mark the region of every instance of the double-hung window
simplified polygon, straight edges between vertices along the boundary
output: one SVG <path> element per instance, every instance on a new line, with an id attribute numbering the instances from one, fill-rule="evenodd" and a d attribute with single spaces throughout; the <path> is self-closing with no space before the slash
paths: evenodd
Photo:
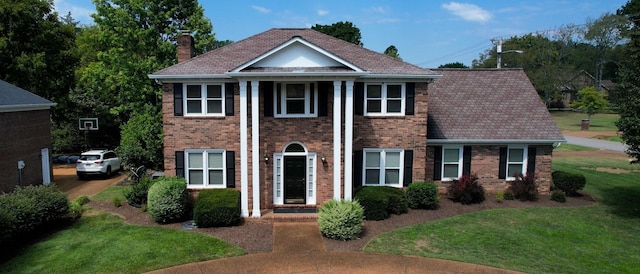
<path id="1" fill-rule="evenodd" d="M 186 116 L 225 116 L 224 101 L 225 95 L 224 84 L 218 84 L 205 83 L 201 84 L 185 84 L 185 102 Z"/>
<path id="2" fill-rule="evenodd" d="M 462 175 L 463 157 L 463 151 L 462 147 L 448 147 L 444 146 L 442 150 L 442 175 L 441 177 L 443 181 L 447 181 L 457 179 Z"/>
<path id="3" fill-rule="evenodd" d="M 509 147 L 507 153 L 507 180 L 514 180 L 516 175 L 520 174 L 522 175 L 526 175 L 527 169 L 526 171 L 527 163 L 527 149 L 524 147 Z"/>
<path id="4" fill-rule="evenodd" d="M 225 179 L 226 177 L 225 173 L 226 159 L 224 150 L 218 149 L 190 149 L 185 151 L 186 156 L 185 159 L 186 163 L 185 164 L 187 171 L 185 175 L 189 187 L 216 188 L 224 188 L 226 185 Z"/>
<path id="5" fill-rule="evenodd" d="M 363 159 L 364 185 L 382 185 L 400 187 L 402 186 L 403 178 L 402 179 L 403 174 L 402 169 L 403 165 L 404 153 L 403 149 L 365 149 Z"/>
<path id="6" fill-rule="evenodd" d="M 317 85 L 314 83 L 277 83 L 274 94 L 274 101 L 275 117 L 317 117 L 317 103 L 318 94 Z"/>
<path id="7" fill-rule="evenodd" d="M 405 83 L 367 83 L 365 90 L 365 115 L 374 116 L 399 116 L 404 115 L 405 105 Z"/>

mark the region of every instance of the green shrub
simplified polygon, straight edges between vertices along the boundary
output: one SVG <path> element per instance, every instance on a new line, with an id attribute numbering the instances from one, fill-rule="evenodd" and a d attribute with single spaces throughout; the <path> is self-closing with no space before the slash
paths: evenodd
<path id="1" fill-rule="evenodd" d="M 496 200 L 498 203 L 502 203 L 505 199 L 505 193 L 503 192 L 497 192 L 496 195 Z"/>
<path id="2" fill-rule="evenodd" d="M 383 220 L 388 218 L 390 213 L 397 214 L 402 214 L 408 212 L 408 204 L 403 190 L 398 188 L 383 186 L 366 186 L 358 189 L 355 194 L 355 199 L 359 201 L 360 205 L 364 207 L 364 215 L 367 220 Z"/>
<path id="3" fill-rule="evenodd" d="M 450 199 L 455 202 L 459 202 L 463 204 L 469 204 L 480 203 L 485 200 L 485 193 L 484 189 L 478 182 L 478 178 L 474 175 L 462 175 L 459 179 L 453 180 L 447 188 L 447 194 Z"/>
<path id="4" fill-rule="evenodd" d="M 435 209 L 438 207 L 439 199 L 438 188 L 435 183 L 420 182 L 416 182 L 409 185 L 406 190 L 406 194 L 408 205 L 411 209 Z"/>
<path id="5" fill-rule="evenodd" d="M 406 195 L 403 189 L 399 188 L 391 187 L 379 187 L 384 190 L 388 196 L 388 201 L 389 203 L 387 208 L 389 213 L 398 215 L 408 213 L 408 202 L 406 198 Z"/>
<path id="6" fill-rule="evenodd" d="M 163 177 L 158 180 L 149 188 L 147 206 L 148 211 L 154 220 L 159 223 L 168 223 L 178 221 L 184 217 L 188 210 L 188 193 L 186 187 L 186 182 L 184 178 L 167 177 Z"/>
<path id="7" fill-rule="evenodd" d="M 579 196 L 577 190 L 583 189 L 586 184 L 586 179 L 583 174 L 572 173 L 561 171 L 554 171 L 552 174 L 552 180 L 555 187 L 565 192 L 566 196 L 572 197 Z"/>
<path id="8" fill-rule="evenodd" d="M 504 193 L 504 200 L 515 200 L 515 196 L 509 191 L 508 191 Z"/>
<path id="9" fill-rule="evenodd" d="M 233 189 L 210 189 L 201 191 L 200 192 L 195 202 L 193 213 L 195 223 L 198 227 L 229 226 L 236 225 L 239 223 L 241 215 L 240 202 L 240 191 Z"/>
<path id="10" fill-rule="evenodd" d="M 116 207 L 120 207 L 122 203 L 122 200 L 118 197 L 114 197 L 112 200 L 113 205 Z"/>
<path id="11" fill-rule="evenodd" d="M 564 192 L 560 190 L 554 190 L 551 195 L 551 200 L 562 203 L 566 202 L 566 196 Z"/>
<path id="12" fill-rule="evenodd" d="M 84 210 L 83 207 L 83 206 L 77 199 L 69 203 L 69 214 L 70 218 L 75 219 L 77 219 L 81 217 Z"/>
<path id="13" fill-rule="evenodd" d="M 537 184 L 535 181 L 535 177 L 532 175 L 523 176 L 522 174 L 515 174 L 515 180 L 507 182 L 509 183 L 508 192 L 512 193 L 515 198 L 521 201 L 538 201 L 538 191 Z"/>
<path id="14" fill-rule="evenodd" d="M 90 201 L 89 197 L 85 195 L 82 195 L 73 200 L 75 201 L 81 206 L 86 204 L 90 202 Z"/>
<path id="15" fill-rule="evenodd" d="M 324 236 L 331 239 L 344 240 L 356 239 L 361 234 L 364 220 L 364 208 L 356 201 L 338 200 L 330 200 L 330 201 L 321 206 L 318 213 L 318 224 L 320 230 Z"/>
<path id="16" fill-rule="evenodd" d="M 69 219 L 69 204 L 66 194 L 62 193 L 53 185 L 49 186 L 39 185 L 35 186 L 18 187 L 13 192 L 0 195 L 0 243 L 7 241 L 17 241 L 35 231 L 42 229 L 49 229 Z"/>
<path id="17" fill-rule="evenodd" d="M 140 207 L 147 203 L 148 191 L 150 187 L 154 182 L 151 178 L 144 176 L 139 180 L 137 181 L 133 181 L 130 188 L 126 188 L 122 191 L 125 197 L 130 205 Z"/>

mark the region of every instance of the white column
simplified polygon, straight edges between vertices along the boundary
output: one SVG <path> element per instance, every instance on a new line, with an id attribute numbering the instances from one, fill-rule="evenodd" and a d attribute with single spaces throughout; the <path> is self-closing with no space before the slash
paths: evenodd
<path id="1" fill-rule="evenodd" d="M 240 93 L 240 161 L 241 165 L 240 170 L 241 198 L 241 213 L 243 217 L 249 217 L 248 200 L 248 146 L 247 142 L 248 136 L 247 127 L 248 129 L 247 98 L 247 82 L 244 80 L 239 81 Z"/>
<path id="2" fill-rule="evenodd" d="M 261 216 L 260 207 L 260 161 L 259 138 L 259 81 L 253 80 L 251 83 L 251 117 L 252 127 L 251 125 L 252 133 L 252 194 L 253 208 L 252 217 L 256 218 Z"/>
<path id="3" fill-rule="evenodd" d="M 352 199 L 352 157 L 353 133 L 353 118 L 354 112 L 353 105 L 354 101 L 353 94 L 354 80 L 350 80 L 346 81 L 345 108 L 345 133 L 344 156 L 344 193 L 344 197 L 347 201 Z"/>
<path id="4" fill-rule="evenodd" d="M 341 115 L 341 81 L 333 81 L 334 88 L 333 105 L 333 160 L 332 158 L 333 165 L 334 193 L 333 198 L 338 201 L 341 197 Z"/>

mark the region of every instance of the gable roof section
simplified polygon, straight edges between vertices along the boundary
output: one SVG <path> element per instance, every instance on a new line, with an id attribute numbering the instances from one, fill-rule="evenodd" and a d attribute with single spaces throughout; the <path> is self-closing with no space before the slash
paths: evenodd
<path id="1" fill-rule="evenodd" d="M 520 69 L 434 69 L 444 76 L 429 86 L 427 136 L 430 143 L 544 143 L 563 142 L 564 138 L 524 71 Z"/>
<path id="2" fill-rule="evenodd" d="M 4 81 L 0 80 L 0 112 L 6 112 L 25 111 L 47 109 L 55 105 L 55 103 L 16 86 L 10 84 Z"/>
<path id="3" fill-rule="evenodd" d="M 439 78 L 437 74 L 430 70 L 419 67 L 385 55 L 319 32 L 311 29 L 272 29 L 203 54 L 153 73 L 149 77 L 153 79 L 164 79 L 193 77 L 198 78 L 230 78 L 229 72 L 238 71 L 234 76 L 241 74 L 240 70 L 255 72 L 276 73 L 288 70 L 281 68 L 252 68 L 248 66 L 276 53 L 279 47 L 286 48 L 288 42 L 297 42 L 302 43 L 311 48 L 343 65 L 339 67 L 324 67 L 305 69 L 305 72 L 316 72 L 320 73 L 335 72 L 355 72 L 359 69 L 365 73 L 359 73 L 368 77 L 394 77 Z"/>

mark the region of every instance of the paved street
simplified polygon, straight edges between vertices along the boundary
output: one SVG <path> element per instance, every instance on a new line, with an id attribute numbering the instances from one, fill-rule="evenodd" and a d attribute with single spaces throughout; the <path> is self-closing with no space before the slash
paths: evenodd
<path id="1" fill-rule="evenodd" d="M 625 152 L 627 146 L 622 143 L 615 142 L 596 139 L 579 137 L 564 135 L 565 139 L 566 139 L 568 144 L 578 145 L 583 146 L 597 148 L 601 149 L 621 152 Z"/>

